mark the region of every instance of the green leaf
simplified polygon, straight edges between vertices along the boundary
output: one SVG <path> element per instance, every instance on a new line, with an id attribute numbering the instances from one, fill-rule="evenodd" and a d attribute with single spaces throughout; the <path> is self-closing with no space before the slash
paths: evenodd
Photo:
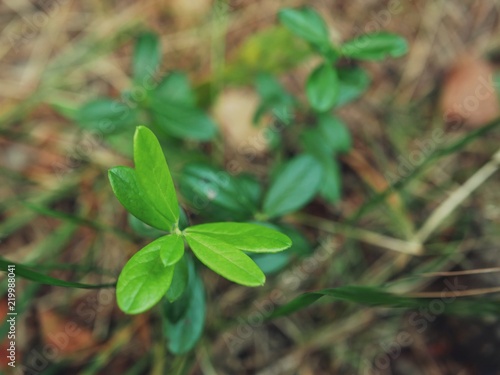
<path id="1" fill-rule="evenodd" d="M 137 120 L 137 114 L 135 110 L 120 102 L 106 98 L 99 98 L 86 103 L 76 111 L 75 120 L 81 127 L 85 129 L 99 132 L 101 134 L 113 134 L 124 130 L 128 127 L 133 125 Z"/>
<path id="2" fill-rule="evenodd" d="M 166 235 L 166 230 L 160 230 L 147 224 L 136 217 L 130 213 L 128 215 L 128 224 L 132 229 L 135 233 L 142 237 L 151 238 L 155 239 L 160 237 Z"/>
<path id="3" fill-rule="evenodd" d="M 336 103 L 339 93 L 339 83 L 336 71 L 330 64 L 322 64 L 313 71 L 308 78 L 306 85 L 306 94 L 309 102 L 314 110 L 321 112 L 325 112 L 331 109 Z"/>
<path id="4" fill-rule="evenodd" d="M 160 258 L 160 251 L 165 241 L 165 237 L 161 237 L 148 245 L 135 254 L 127 263 L 120 274 L 118 279 L 116 292 L 118 305 L 123 312 L 130 314 L 137 314 L 146 311 L 155 305 L 165 295 L 171 284 L 174 271 L 174 266 L 165 267 Z"/>
<path id="5" fill-rule="evenodd" d="M 318 162 L 310 155 L 304 154 L 294 158 L 285 164 L 279 173 L 275 176 L 271 185 L 264 199 L 263 210 L 271 218 L 277 217 L 299 209 L 311 200 L 317 192 L 322 176 L 322 169 Z"/>
<path id="6" fill-rule="evenodd" d="M 188 275 L 189 273 L 188 268 L 192 265 L 192 261 L 185 253 L 181 260 L 175 264 L 174 274 L 173 279 L 171 285 L 166 294 L 166 297 L 169 302 L 173 302 L 179 299 L 183 294 L 185 290 L 188 283 Z"/>
<path id="7" fill-rule="evenodd" d="M 213 223 L 197 225 L 186 229 L 186 233 L 195 233 L 215 238 L 243 251 L 259 253 L 272 253 L 281 251 L 289 248 L 292 244 L 291 240 L 285 235 L 275 230 L 268 227 L 256 224 L 224 222 L 225 223 Z"/>
<path id="8" fill-rule="evenodd" d="M 352 141 L 350 133 L 345 124 L 336 117 L 326 114 L 319 117 L 318 129 L 324 141 L 334 153 L 343 153 L 347 152 L 351 149 L 352 145 Z"/>
<path id="9" fill-rule="evenodd" d="M 168 339 L 168 350 L 174 354 L 179 355 L 186 353 L 192 349 L 198 341 L 202 334 L 205 322 L 206 308 L 205 292 L 203 283 L 197 274 L 194 266 L 189 266 L 189 284 L 185 292 L 186 299 L 183 314 L 177 321 L 171 321 L 168 317 L 168 313 L 165 323 L 164 331 L 165 335 Z M 176 301 L 172 304 L 166 304 L 167 311 L 180 301 Z"/>
<path id="10" fill-rule="evenodd" d="M 184 242 L 182 237 L 178 234 L 173 234 L 166 236 L 162 237 L 163 241 L 161 245 L 160 252 L 160 257 L 162 262 L 165 267 L 175 265 L 183 257 L 184 253 Z"/>
<path id="11" fill-rule="evenodd" d="M 300 135 L 300 139 L 301 145 L 305 152 L 312 155 L 320 160 L 324 157 L 331 157 L 333 154 L 333 150 L 329 142 L 325 142 L 324 136 L 318 127 L 312 128 L 303 130 Z"/>
<path id="12" fill-rule="evenodd" d="M 179 222 L 179 226 L 178 226 L 180 230 L 183 230 L 189 226 L 190 226 L 189 218 L 188 217 L 184 209 L 180 206 L 179 207 L 180 213 Z"/>
<path id="13" fill-rule="evenodd" d="M 266 275 L 272 275 L 277 273 L 287 266 L 291 259 L 291 255 L 288 251 L 286 252 L 266 254 L 264 253 L 252 254 L 250 255 L 252 259 L 264 273 Z"/>
<path id="14" fill-rule="evenodd" d="M 331 158 L 321 160 L 323 171 L 323 175 L 322 180 L 320 185 L 319 194 L 324 198 L 331 203 L 337 203 L 341 198 L 341 175 L 338 163 L 333 157 L 329 157 Z"/>
<path id="15" fill-rule="evenodd" d="M 281 232 L 288 236 L 292 240 L 292 245 L 287 252 L 289 253 L 293 253 L 301 257 L 310 255 L 313 250 L 310 242 L 299 230 L 292 226 L 288 225 L 280 225 L 277 229 Z"/>
<path id="16" fill-rule="evenodd" d="M 283 87 L 274 76 L 268 73 L 261 73 L 256 76 L 255 82 L 255 86 L 258 93 L 261 98 L 265 101 L 272 101 L 279 100 L 290 95 Z"/>
<path id="17" fill-rule="evenodd" d="M 160 44 L 157 35 L 153 33 L 147 32 L 140 35 L 136 43 L 133 55 L 132 68 L 132 74 L 134 83 L 139 86 L 145 86 L 151 84 L 148 82 L 153 79 L 161 61 L 161 57 Z"/>
<path id="18" fill-rule="evenodd" d="M 277 253 L 266 254 L 262 253 L 250 253 L 249 255 L 261 269 L 266 276 L 278 273 L 280 271 L 288 265 L 293 258 L 297 255 L 301 256 L 302 255 L 310 254 L 311 250 L 308 241 L 299 233 L 291 227 L 277 226 L 268 222 L 257 222 L 255 223 L 278 231 L 284 234 L 291 239 L 292 243 L 291 247 L 285 251 Z"/>
<path id="19" fill-rule="evenodd" d="M 300 138 L 303 148 L 309 153 L 321 160 L 324 158 L 329 158 L 334 154 L 346 152 L 350 150 L 352 142 L 349 130 L 347 129 L 346 125 L 337 118 L 328 114 L 321 114 L 318 119 L 318 126 L 315 128 L 305 130 L 301 133 Z"/>
<path id="20" fill-rule="evenodd" d="M 406 308 L 419 307 L 415 300 L 388 293 L 377 288 L 362 286 L 346 286 L 336 288 L 321 290 L 303 294 L 273 312 L 270 318 L 274 318 L 290 314 L 306 307 L 315 302 L 323 296 L 330 296 L 336 299 L 346 301 L 359 303 L 372 306 L 387 306 L 400 308 L 405 306 Z"/>
<path id="21" fill-rule="evenodd" d="M 330 122 L 331 120 L 334 124 L 337 120 L 328 115 L 324 115 L 326 121 L 315 129 L 308 129 L 301 134 L 301 139 L 304 149 L 317 159 L 317 163 L 321 166 L 322 172 L 321 182 L 319 186 L 319 191 L 320 195 L 331 203 L 337 203 L 341 197 L 341 175 L 339 166 L 337 161 L 333 155 L 343 149 L 341 148 L 346 146 L 346 138 L 342 138 L 343 135 L 346 136 L 350 147 L 350 139 L 349 134 L 345 128 L 342 128 L 347 134 L 340 132 L 338 137 Z M 324 126 L 329 126 L 325 129 L 323 129 Z"/>
<path id="22" fill-rule="evenodd" d="M 385 32 L 379 32 L 377 33 L 369 34 L 358 37 L 344 43 L 341 48 L 342 53 L 346 56 L 357 59 L 366 60 L 382 60 L 388 56 L 396 58 L 402 56 L 408 52 L 408 43 L 404 38 L 396 34 Z"/>
<path id="23" fill-rule="evenodd" d="M 120 166 L 112 168 L 108 171 L 108 175 L 113 192 L 122 205 L 133 215 L 138 219 L 152 227 L 166 231 L 170 229 L 171 222 L 157 210 L 157 206 L 155 206 L 140 186 L 137 180 L 137 175 L 134 169 L 127 167 Z"/>
<path id="24" fill-rule="evenodd" d="M 236 283 L 247 286 L 259 286 L 265 284 L 265 276 L 255 263 L 251 259 L 250 257 L 237 248 L 217 238 L 194 232 L 189 232 L 192 227 L 185 230 L 185 236 L 191 248 L 198 259 L 209 268 L 227 279 Z"/>
<path id="25" fill-rule="evenodd" d="M 55 286 L 72 288 L 89 289 L 98 289 L 115 286 L 112 284 L 87 284 L 75 282 L 71 282 L 55 278 L 38 272 L 31 269 L 30 268 L 18 263 L 0 258 L 0 271 L 9 272 L 9 266 L 15 265 L 15 272 L 16 276 L 42 284 Z"/>
<path id="26" fill-rule="evenodd" d="M 280 118 L 279 114 L 284 113 L 288 116 L 292 111 L 295 104 L 295 100 L 292 95 L 289 94 L 277 80 L 275 77 L 267 73 L 260 73 L 257 77 L 255 81 L 256 90 L 261 98 L 261 102 L 254 116 L 253 122 L 257 123 L 265 112 L 271 111 L 274 112 L 276 117 Z"/>
<path id="27" fill-rule="evenodd" d="M 330 44 L 329 32 L 325 23 L 321 16 L 313 9 L 309 7 L 305 7 L 297 9 L 286 8 L 279 11 L 278 16 L 280 22 L 296 35 L 312 44 L 320 46 Z"/>
<path id="28" fill-rule="evenodd" d="M 355 67 L 353 68 L 341 68 L 337 69 L 338 76 L 339 80 L 339 94 L 336 105 L 340 106 L 345 104 L 360 97 L 362 93 L 364 93 L 369 86 L 370 82 L 370 78 L 366 72 L 366 71 L 360 68 Z"/>
<path id="29" fill-rule="evenodd" d="M 134 158 L 137 180 L 142 191 L 143 190 L 148 199 L 155 204 L 156 209 L 166 218 L 171 228 L 178 223 L 179 215 L 179 208 L 174 185 L 161 147 L 156 137 L 152 131 L 143 126 L 138 126 L 134 136 Z"/>
<path id="30" fill-rule="evenodd" d="M 202 215 L 213 219 L 241 221 L 249 219 L 258 209 L 258 203 L 261 193 L 260 185 L 255 179 L 245 176 L 233 176 L 224 170 L 214 168 L 205 164 L 197 163 L 193 163 L 188 165 L 183 169 L 179 179 L 179 189 L 183 196 L 188 201 L 189 205 Z"/>
<path id="31" fill-rule="evenodd" d="M 187 75 L 182 72 L 176 71 L 171 73 L 161 81 L 155 90 L 154 95 L 155 98 L 160 101 L 179 104 L 194 107 L 196 104 L 196 100 L 195 95 L 190 85 Z"/>
<path id="32" fill-rule="evenodd" d="M 363 286 L 344 286 L 335 288 L 320 290 L 313 292 L 305 293 L 288 303 L 280 307 L 268 316 L 267 319 L 273 319 L 282 316 L 288 315 L 307 307 L 324 296 L 328 296 L 340 301 L 352 302 L 370 306 L 379 306 L 402 309 L 415 309 L 428 307 L 430 302 L 436 298 L 420 298 L 390 293 L 379 287 Z M 444 304 L 444 312 L 465 315 L 492 314 L 497 316 L 500 312 L 500 302 L 475 298 L 462 298 L 456 300 L 450 304 Z"/>
<path id="33" fill-rule="evenodd" d="M 201 141 L 207 141 L 212 139 L 217 133 L 217 127 L 210 117 L 197 108 L 189 105 L 161 100 L 153 98 L 149 104 L 150 108 L 153 113 L 153 117 L 157 125 L 163 129 L 167 133 L 173 136 L 184 139 L 191 139 Z"/>

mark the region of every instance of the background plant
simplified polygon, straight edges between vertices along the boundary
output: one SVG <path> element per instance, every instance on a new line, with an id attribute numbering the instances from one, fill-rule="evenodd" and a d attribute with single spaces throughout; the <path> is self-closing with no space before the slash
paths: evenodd
<path id="1" fill-rule="evenodd" d="M 463 318 L 452 318 L 468 328 L 480 321 L 479 314 L 496 315 L 496 298 L 457 297 L 448 305 L 428 291 L 442 288 L 442 271 L 450 271 L 444 279 L 454 281 L 462 272 L 483 271 L 477 261 L 493 253 L 487 242 L 494 239 L 495 210 L 483 208 L 494 196 L 494 180 L 482 184 L 482 194 L 458 203 L 445 222 L 421 232 L 448 201 L 449 192 L 482 178 L 481 166 L 494 154 L 495 121 L 460 136 L 445 130 L 435 151 L 426 154 L 420 165 L 388 189 L 377 176 L 397 169 L 396 161 L 417 149 L 444 121 L 437 106 L 442 73 L 454 55 L 454 40 L 485 52 L 487 37 L 476 43 L 476 35 L 486 36 L 490 24 L 473 7 L 446 5 L 468 22 L 467 27 L 455 29 L 449 21 L 434 24 L 441 28 L 432 45 L 426 40 L 428 23 L 415 24 L 415 18 L 438 20 L 432 5 L 410 10 L 416 3 L 400 5 L 399 13 L 382 3 L 371 6 L 354 2 L 328 7 L 334 38 L 361 33 L 376 21 L 380 29 L 398 30 L 412 41 L 412 54 L 402 59 L 389 59 L 377 64 L 360 62 L 341 52 L 344 42 L 321 48 L 280 26 L 259 24 L 246 36 L 248 24 L 235 6 L 230 14 L 216 15 L 217 31 L 212 34 L 204 19 L 197 27 L 171 26 L 170 15 L 163 12 L 148 13 L 147 6 L 140 4 L 149 25 L 160 25 L 164 59 L 154 78 L 143 83 L 134 79 L 124 96 L 130 35 L 148 40 L 135 23 L 118 22 L 134 12 L 119 12 L 105 20 L 107 30 L 95 23 L 87 30 L 75 33 L 83 19 L 71 25 L 71 52 L 65 54 L 63 34 L 49 34 L 58 38 L 53 56 L 41 75 L 33 74 L 44 61 L 45 31 L 59 26 L 57 21 L 34 37 L 37 53 L 23 53 L 28 44 L 23 44 L 12 66 L 5 66 L 0 75 L 15 76 L 25 68 L 38 81 L 0 91 L 0 96 L 10 95 L 2 113 L 2 150 L 7 167 L 2 169 L 2 189 L 10 198 L 1 202 L 1 246 L 6 258 L 2 267 L 16 259 L 19 275 L 41 283 L 76 288 L 103 288 L 112 285 L 126 260 L 147 242 L 168 235 L 129 214 L 129 231 L 123 210 L 113 197 L 104 171 L 114 165 L 130 165 L 132 134 L 137 123 L 145 123 L 159 138 L 177 184 L 180 199 L 179 224 L 228 221 L 264 220 L 293 239 L 293 248 L 274 254 L 251 255 L 265 274 L 274 273 L 264 288 L 241 288 L 200 267 L 193 268 L 205 283 L 185 301 L 199 301 L 198 309 L 190 309 L 190 320 L 207 320 L 207 330 L 193 353 L 165 356 L 165 343 L 175 352 L 187 352 L 197 339 L 201 324 L 187 325 L 183 315 L 167 305 L 168 319 L 158 308 L 137 318 L 109 311 L 114 305 L 114 289 L 86 292 L 21 283 L 20 315 L 36 318 L 41 331 L 31 327 L 27 332 L 47 331 L 46 315 L 37 311 L 50 297 L 56 313 L 90 322 L 97 350 L 90 362 L 62 354 L 48 363 L 53 373 L 112 371 L 121 366 L 114 361 L 133 363 L 132 372 L 163 372 L 215 371 L 239 373 L 233 366 L 245 358 L 245 366 L 275 374 L 284 371 L 279 361 L 266 361 L 267 347 L 253 342 L 275 345 L 284 358 L 302 371 L 362 372 L 390 358 L 402 330 L 416 340 L 427 339 L 453 320 L 441 315 L 421 316 L 419 312 L 444 305 L 444 312 L 470 316 L 465 324 Z M 210 142 L 200 144 L 191 137 L 178 136 L 155 124 L 143 92 L 153 91 L 166 67 L 190 71 L 197 111 L 208 112 L 218 95 L 233 85 L 255 85 L 258 90 L 278 98 L 275 102 L 266 100 L 254 118 L 262 123 L 274 117 L 267 132 L 269 151 L 250 163 L 246 174 L 235 174 L 224 152 L 223 136 L 215 135 Z M 357 146 L 348 153 L 330 155 L 341 169 L 343 198 L 331 205 L 320 193 L 302 189 L 295 199 L 310 199 L 300 209 L 293 209 L 293 200 L 264 205 L 278 176 L 292 158 L 299 158 L 298 166 L 319 164 L 315 146 L 306 147 L 307 131 L 319 128 L 319 117 L 307 94 L 307 80 L 294 68 L 316 54 L 315 63 L 335 58 L 331 50 L 340 54 L 332 65 L 341 84 L 341 70 L 367 69 L 374 84 L 368 93 L 346 109 L 337 104 L 332 109 L 350 124 Z M 108 127 L 78 130 L 59 117 L 45 102 L 74 120 L 79 110 L 74 108 L 98 91 L 104 93 L 124 108 L 107 124 L 112 127 L 140 102 L 137 119 L 118 132 L 105 133 Z M 285 303 L 301 291 L 312 291 L 277 311 L 276 315 L 292 313 L 325 295 L 324 302 L 288 318 L 266 323 L 258 315 Z M 36 153 L 28 167 L 20 167 L 16 145 Z M 181 179 L 189 169 L 188 177 L 202 182 L 200 192 L 192 191 Z M 461 294 L 485 293 L 473 288 L 486 285 L 470 282 Z M 414 316 L 426 322 L 415 335 L 410 324 Z M 361 28 L 349 26 L 344 14 L 355 14 Z M 212 37 L 217 64 L 206 61 Z M 473 30 L 476 20 L 481 20 L 481 27 L 464 39 L 460 30 Z M 274 80 L 281 95 L 266 89 L 266 81 Z M 104 137 L 105 141 L 87 144 L 88 136 Z M 81 16 L 87 14 L 86 5 L 73 5 Z M 417 51 L 425 45 L 432 57 L 427 59 Z M 84 310 L 72 311 L 70 305 L 80 307 L 80 296 L 85 299 Z M 42 350 L 47 338 L 42 336 L 33 347 Z M 461 341 L 450 338 L 443 343 L 454 348 Z M 249 190 L 244 199 L 231 191 Z M 446 336 L 466 331 L 447 328 Z M 18 104 L 15 99 L 29 93 L 34 94 Z M 54 184 L 52 170 L 63 170 Z M 411 353 L 422 353 L 421 346 L 414 344 Z M 180 334 L 190 326 L 194 329 L 187 337 Z M 294 176 L 291 180 L 293 186 L 303 181 Z M 449 359 L 432 357 L 441 365 Z M 195 54 L 191 50 L 186 41 L 195 43 Z M 312 12 L 297 9 L 308 18 Z M 480 355 L 478 345 L 470 352 Z M 313 253 L 311 245 L 322 244 Z M 222 30 L 225 21 L 232 29 Z"/>

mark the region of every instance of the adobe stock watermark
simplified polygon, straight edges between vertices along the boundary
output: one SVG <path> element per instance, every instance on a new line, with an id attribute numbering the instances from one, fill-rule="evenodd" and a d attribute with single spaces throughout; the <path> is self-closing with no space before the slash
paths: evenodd
<path id="1" fill-rule="evenodd" d="M 446 306 L 454 302 L 459 294 L 459 292 L 467 289 L 467 286 L 459 283 L 458 278 L 455 277 L 452 284 L 447 278 L 444 282 L 445 288 L 442 289 L 440 297 L 432 299 L 425 307 L 421 307 L 408 315 L 408 324 L 412 327 L 411 331 L 415 331 L 419 334 L 423 333 L 434 320 L 445 311 Z M 370 369 L 366 375 L 380 375 L 390 368 L 391 361 L 398 359 L 401 354 L 403 349 L 412 345 L 415 340 L 411 333 L 407 330 L 400 330 L 391 342 L 381 342 L 379 345 L 382 351 L 375 358 L 373 363 L 366 363 L 366 368 Z"/>
<path id="2" fill-rule="evenodd" d="M 224 341 L 229 350 L 232 354 L 237 353 L 247 340 L 251 339 L 257 329 L 261 328 L 265 322 L 266 317 L 274 312 L 277 306 L 283 304 L 286 300 L 284 292 L 277 288 L 270 292 L 268 296 L 265 300 L 253 303 L 255 310 L 245 318 L 237 317 L 238 325 L 233 331 L 233 333 L 227 332 L 223 334 Z M 333 244 L 327 243 L 330 239 L 326 241 L 322 241 L 312 256 L 307 258 L 282 274 L 280 282 L 281 287 L 289 291 L 294 291 L 298 289 L 301 283 L 310 277 L 326 260 L 330 258 L 336 248 Z"/>
<path id="3" fill-rule="evenodd" d="M 19 14 L 23 22 L 19 30 L 6 30 L 7 37 L 13 49 L 17 52 L 19 51 L 20 47 L 32 41 L 42 28 L 48 24 L 51 18 L 60 10 L 61 6 L 68 2 L 68 0 L 42 0 L 36 2 L 39 10 L 29 14 Z"/>
<path id="4" fill-rule="evenodd" d="M 60 331 L 48 334 L 48 338 L 50 342 L 45 344 L 38 348 L 30 350 L 26 355 L 25 359 L 20 367 L 23 375 L 41 375 L 47 370 L 51 363 L 55 362 L 62 351 L 66 349 L 76 337 L 82 333 L 82 330 L 75 319 L 68 321 Z M 107 306 L 114 303 L 114 293 L 108 289 L 100 289 L 96 296 L 89 296 L 76 307 L 76 313 L 79 322 L 83 322 L 87 327 L 91 327 L 98 314 L 102 312 Z"/>
<path id="5" fill-rule="evenodd" d="M 398 164 L 394 172 L 388 171 L 384 174 L 386 180 L 391 186 L 400 180 L 402 180 L 412 173 L 414 169 L 415 169 L 424 162 L 424 160 L 438 148 L 440 144 L 444 142 L 444 136 L 445 134 L 443 129 L 435 129 L 429 138 L 422 140 L 416 140 L 415 142 L 416 148 L 406 156 L 400 155 L 397 157 Z"/>
<path id="6" fill-rule="evenodd" d="M 448 132 L 456 132 L 462 128 L 472 114 L 480 108 L 480 102 L 487 100 L 493 95 L 495 95 L 495 84 L 492 76 L 487 77 L 480 76 L 476 79 L 478 83 L 471 92 L 471 94 L 465 97 L 462 101 L 455 104 L 443 114 L 443 123 L 447 125 Z M 407 156 L 399 155 L 397 159 L 398 164 L 395 171 L 387 171 L 384 175 L 387 181 L 391 186 L 395 183 L 406 178 L 409 175 L 429 157 L 445 140 L 445 131 L 441 128 L 432 130 L 431 136 L 425 139 L 415 141 L 415 147 Z M 447 135 L 447 139 L 457 135 Z"/>
<path id="7" fill-rule="evenodd" d="M 8 323 L 7 342 L 8 346 L 7 351 L 7 363 L 9 367 L 16 368 L 16 320 L 17 316 L 16 307 L 16 282 L 15 265 L 8 265 L 7 270 L 7 315 L 6 322 Z"/>
<path id="8" fill-rule="evenodd" d="M 391 0 L 385 9 L 375 12 L 376 11 L 371 12 L 369 21 L 365 23 L 363 27 L 355 25 L 353 29 L 355 33 L 358 37 L 355 43 L 351 43 L 348 51 L 353 53 L 357 51 L 365 48 L 371 43 L 370 34 L 378 32 L 387 28 L 387 27 L 392 21 L 394 16 L 398 15 L 403 9 L 401 0 Z"/>

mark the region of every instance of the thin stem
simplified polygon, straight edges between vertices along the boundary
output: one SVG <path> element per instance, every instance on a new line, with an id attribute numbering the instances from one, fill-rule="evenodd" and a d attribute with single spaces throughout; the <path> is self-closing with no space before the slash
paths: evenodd
<path id="1" fill-rule="evenodd" d="M 325 231 L 334 234 L 340 233 L 352 238 L 383 248 L 405 254 L 412 255 L 420 255 L 422 252 L 422 248 L 419 242 L 406 241 L 380 234 L 363 229 L 349 226 L 336 222 L 330 221 L 310 215 L 304 214 L 298 214 L 293 217 L 296 219 L 303 225 L 314 227 Z"/>
<path id="2" fill-rule="evenodd" d="M 424 243 L 431 235 L 444 221 L 457 207 L 491 176 L 497 171 L 500 166 L 500 150 L 493 155 L 490 161 L 479 170 L 449 196 L 431 215 L 421 227 L 421 229 L 415 234 L 414 241 L 420 243 Z"/>

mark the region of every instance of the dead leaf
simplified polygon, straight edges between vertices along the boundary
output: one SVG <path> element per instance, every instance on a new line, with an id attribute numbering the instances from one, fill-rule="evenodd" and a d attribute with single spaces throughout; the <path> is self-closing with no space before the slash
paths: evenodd
<path id="1" fill-rule="evenodd" d="M 167 3 L 168 9 L 172 12 L 175 17 L 177 22 L 182 23 L 182 26 L 188 26 L 193 25 L 197 23 L 210 12 L 212 4 L 211 0 L 194 0 L 190 1 L 180 0 L 172 0 Z"/>
<path id="2" fill-rule="evenodd" d="M 499 113 L 498 96 L 493 83 L 493 68 L 490 63 L 481 58 L 469 57 L 463 57 L 452 66 L 445 78 L 440 101 L 447 129 L 454 131 L 459 130 L 463 127 L 468 128 L 473 128 L 484 124 L 496 118 Z"/>
<path id="3" fill-rule="evenodd" d="M 265 118 L 257 125 L 253 123 L 253 118 L 260 101 L 259 97 L 251 91 L 243 89 L 228 89 L 223 92 L 219 96 L 214 108 L 214 116 L 221 129 L 224 139 L 226 147 L 226 152 L 233 162 L 240 161 L 242 165 L 247 161 L 248 162 L 255 158 L 262 156 L 268 150 L 268 143 L 265 132 L 265 126 L 269 119 Z"/>
<path id="4" fill-rule="evenodd" d="M 62 316 L 50 310 L 46 310 L 44 311 L 40 311 L 39 318 L 41 329 L 41 333 L 43 340 L 46 344 L 54 345 L 57 349 L 61 356 L 65 356 L 73 354 L 76 352 L 96 346 L 96 344 L 91 332 L 88 327 L 85 327 L 68 317 Z"/>

